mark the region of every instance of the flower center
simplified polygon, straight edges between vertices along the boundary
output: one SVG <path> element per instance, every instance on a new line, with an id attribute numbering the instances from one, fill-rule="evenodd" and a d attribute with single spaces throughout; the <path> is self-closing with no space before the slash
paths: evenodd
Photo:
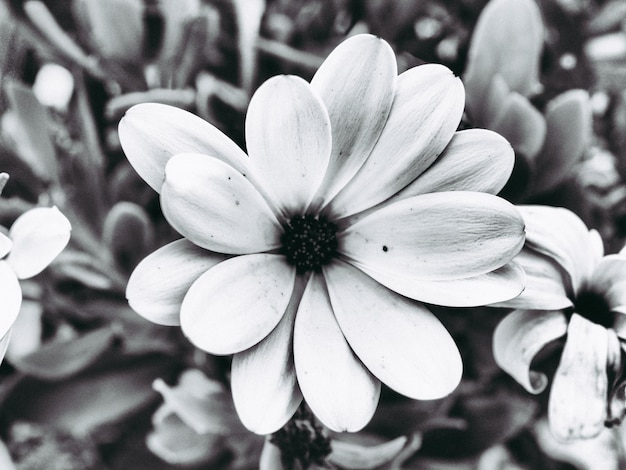
<path id="1" fill-rule="evenodd" d="M 610 310 L 608 302 L 603 295 L 593 292 L 588 292 L 582 291 L 577 297 L 574 303 L 574 311 L 589 320 L 604 327 L 609 328 L 613 326 L 614 322 L 614 318 L 613 314 Z"/>
<path id="2" fill-rule="evenodd" d="M 325 218 L 308 214 L 293 217 L 284 228 L 284 232 L 281 237 L 281 251 L 287 258 L 288 262 L 294 266 L 298 275 L 310 271 L 320 272 L 322 266 L 327 264 L 335 257 L 338 244 L 336 236 L 337 227 Z"/>

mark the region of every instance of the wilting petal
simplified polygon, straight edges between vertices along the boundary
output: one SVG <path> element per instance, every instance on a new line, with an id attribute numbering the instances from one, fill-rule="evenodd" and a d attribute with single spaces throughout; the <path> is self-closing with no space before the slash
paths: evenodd
<path id="1" fill-rule="evenodd" d="M 122 147 L 130 163 L 137 172 L 155 191 L 159 192 L 164 179 L 164 173 L 167 162 L 173 155 L 184 153 L 199 153 L 217 158 L 229 164 L 242 173 L 246 173 L 248 159 L 244 152 L 224 134 L 212 125 L 195 115 L 179 108 L 158 103 L 143 103 L 134 106 L 128 110 L 119 125 L 119 136 Z"/>
<path id="2" fill-rule="evenodd" d="M 586 289 L 599 295 L 607 301 L 610 310 L 616 307 L 626 306 L 626 257 L 619 255 L 608 255 L 600 260 L 594 269 Z"/>
<path id="3" fill-rule="evenodd" d="M 495 132 L 483 129 L 472 129 L 456 132 L 450 143 L 434 164 L 412 183 L 393 198 L 401 199 L 415 195 L 433 192 L 458 190 L 482 192 L 496 194 L 504 187 L 512 172 L 515 159 L 513 149 L 507 140 Z"/>
<path id="4" fill-rule="evenodd" d="M 548 410 L 548 417 L 551 431 L 559 440 L 593 438 L 602 431 L 607 414 L 606 407 L 608 388 L 607 365 L 608 338 L 606 329 L 585 319 L 577 314 L 573 314 L 567 331 L 567 338 L 559 366 L 555 374 L 551 388 Z"/>
<path id="5" fill-rule="evenodd" d="M 297 281 L 285 314 L 276 327 L 267 337 L 258 344 L 234 356 L 231 371 L 231 389 L 236 410 L 243 424 L 250 430 L 258 434 L 269 434 L 277 431 L 292 417 L 303 398 L 297 384 L 293 358 L 293 331 L 296 312 L 303 292 L 303 283 Z"/>
<path id="6" fill-rule="evenodd" d="M 375 144 L 386 122 L 394 96 L 397 68 L 395 55 L 387 42 L 375 36 L 363 34 L 351 37 L 337 46 L 325 60 L 312 79 L 311 86 L 318 91 L 328 110 L 332 129 L 332 151 L 330 163 L 322 188 L 318 193 L 319 197 L 325 199 L 320 204 L 330 199 L 351 179 L 367 158 Z"/>
<path id="7" fill-rule="evenodd" d="M 166 178 L 161 191 L 161 206 L 166 219 L 179 232 L 195 244 L 209 250 L 224 253 L 238 254 L 264 251 L 278 247 L 280 243 L 280 234 L 282 230 L 275 216 L 263 197 L 246 177 L 227 164 L 217 159 L 195 154 L 181 154 L 171 158 L 166 167 Z"/>
<path id="8" fill-rule="evenodd" d="M 347 344 L 333 312 L 322 276 L 314 274 L 310 279 L 305 291 L 297 313 L 294 334 L 294 356 L 298 382 L 307 403 L 315 414 L 326 426 L 335 431 L 358 431 L 369 422 L 377 407 L 380 391 L 380 382 L 369 373 Z"/>
<path id="9" fill-rule="evenodd" d="M 545 116 L 547 127 L 546 137 L 542 148 L 536 160 L 535 176 L 532 181 L 534 193 L 548 192 L 573 175 L 574 166 L 580 161 L 584 151 L 589 144 L 592 134 L 592 114 L 589 93 L 585 90 L 570 90 L 559 95 L 546 106 Z"/>
<path id="10" fill-rule="evenodd" d="M 523 269 L 516 262 L 510 262 L 504 266 L 491 272 L 472 277 L 448 280 L 431 281 L 399 276 L 391 272 L 369 272 L 366 267 L 360 268 L 365 272 L 382 284 L 394 291 L 407 297 L 427 303 L 451 307 L 472 307 L 490 304 L 518 296 L 524 288 L 526 278 Z"/>
<path id="11" fill-rule="evenodd" d="M 4 258 L 10 251 L 12 249 L 13 243 L 10 238 L 3 233 L 0 232 L 0 259 Z"/>
<path id="12" fill-rule="evenodd" d="M 521 264 L 526 274 L 526 286 L 523 292 L 518 297 L 493 305 L 497 307 L 545 310 L 560 310 L 573 306 L 567 292 L 563 274 L 556 262 L 547 257 L 528 248 L 524 248 L 516 257 L 515 261 Z"/>
<path id="13" fill-rule="evenodd" d="M 421 304 L 407 299 L 389 290 L 357 269 L 338 261 L 324 268 L 332 306 L 341 329 L 352 349 L 374 375 L 389 387 L 402 394 L 415 399 L 437 399 L 451 393 L 459 383 L 462 373 L 462 361 L 458 350 L 451 336 L 437 318 Z"/>
<path id="14" fill-rule="evenodd" d="M 13 242 L 13 246 L 7 258 L 7 262 L 11 265 L 19 279 L 25 279 L 37 275 L 51 263 L 61 252 L 66 246 L 70 238 L 71 226 L 69 220 L 55 207 L 47 208 L 39 207 L 30 210 L 19 216 L 12 226 L 9 235 Z"/>
<path id="15" fill-rule="evenodd" d="M 325 173 L 329 163 L 331 147 L 331 132 L 328 114 L 323 103 L 307 82 L 297 76 L 276 76 L 268 80 L 254 93 L 249 106 L 245 124 L 247 148 L 250 156 L 250 164 L 282 210 L 288 215 L 305 212 Z"/>
<path id="16" fill-rule="evenodd" d="M 130 305 L 138 314 L 151 321 L 158 324 L 171 326 L 180 324 L 180 308 L 184 297 L 192 283 L 211 267 L 226 259 L 225 255 L 215 253 L 202 249 L 185 239 L 181 239 L 163 246 L 142 260 L 131 274 L 126 290 L 126 296 Z"/>
<path id="17" fill-rule="evenodd" d="M 524 228 L 522 219 L 513 205 L 501 198 L 492 195 L 475 192 L 453 191 L 448 192 L 424 194 L 396 202 L 372 213 L 338 235 L 341 253 L 354 261 L 371 275 L 391 273 L 396 276 L 421 280 L 439 280 L 467 278 L 492 271 L 506 264 L 519 252 L 524 242 Z"/>
<path id="18" fill-rule="evenodd" d="M 213 354 L 233 354 L 244 350 L 256 344 L 268 335 L 277 325 L 285 312 L 292 293 L 295 277 L 295 270 L 287 264 L 283 256 L 267 254 L 254 254 L 232 258 L 217 265 L 201 276 L 193 283 L 183 301 L 181 309 L 181 329 L 194 345 L 203 350 Z"/>
<path id="19" fill-rule="evenodd" d="M 493 347 L 494 359 L 499 366 L 525 388 L 528 392 L 537 394 L 544 390 L 548 381 L 545 375 L 530 368 L 535 355 L 546 345 L 550 342 L 564 336 L 567 330 L 567 321 L 563 313 L 558 311 L 546 311 L 516 310 L 507 315 L 496 327 L 493 337 Z"/>
<path id="20" fill-rule="evenodd" d="M 595 250 L 591 249 L 591 240 L 588 229 L 578 216 L 566 209 L 544 206 L 523 206 L 515 206 L 522 214 L 526 227 L 526 242 L 528 247 L 551 258 L 563 268 L 571 280 L 571 286 L 567 285 L 566 288 L 575 295 L 581 286 L 591 274 L 595 261 Z"/>
<path id="21" fill-rule="evenodd" d="M 332 217 L 344 217 L 369 208 L 383 201 L 405 187 L 429 167 L 449 143 L 457 128 L 461 118 L 464 106 L 464 92 L 462 82 L 446 67 L 438 64 L 425 64 L 411 69 L 398 76 L 395 98 L 386 124 L 371 154 L 361 168 L 343 190 L 329 203 L 329 210 Z"/>
<path id="22" fill-rule="evenodd" d="M 4 261 L 0 261 L 0 284 L 2 287 L 2 293 L 0 319 L 0 337 L 7 336 L 8 332 L 18 316 L 20 310 L 22 299 L 22 293 L 20 285 L 16 276 L 10 265 Z"/>

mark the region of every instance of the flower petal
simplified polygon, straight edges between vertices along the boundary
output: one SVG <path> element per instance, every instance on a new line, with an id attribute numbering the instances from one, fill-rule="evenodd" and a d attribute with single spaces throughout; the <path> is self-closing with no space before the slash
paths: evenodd
<path id="1" fill-rule="evenodd" d="M 585 439 L 597 436 L 604 428 L 604 423 L 607 417 L 606 404 L 608 389 L 607 364 L 608 344 L 607 330 L 603 327 L 593 323 L 577 314 L 573 314 L 568 327 L 567 338 L 559 366 L 554 377 L 549 399 L 548 416 L 551 431 L 557 439 Z"/>
<path id="2" fill-rule="evenodd" d="M 4 258 L 11 250 L 13 245 L 13 243 L 11 239 L 3 233 L 0 232 L 0 259 Z"/>
<path id="3" fill-rule="evenodd" d="M 159 192 L 164 179 L 165 168 L 168 160 L 174 155 L 182 153 L 198 153 L 208 155 L 221 160 L 243 173 L 247 170 L 248 158 L 240 148 L 218 129 L 194 114 L 172 106 L 155 103 L 143 103 L 134 106 L 128 110 L 119 125 L 119 136 L 121 145 L 130 163 L 137 172 L 155 191 Z"/>
<path id="4" fill-rule="evenodd" d="M 373 276 L 387 274 L 420 280 L 442 280 L 467 278 L 490 272 L 508 263 L 520 250 L 524 242 L 524 228 L 522 219 L 513 205 L 501 198 L 492 195 L 476 192 L 453 191 L 425 194 L 398 201 L 372 213 L 354 224 L 338 235 L 341 252 Z"/>
<path id="5" fill-rule="evenodd" d="M 560 310 L 573 306 L 566 290 L 566 282 L 558 265 L 551 259 L 529 248 L 525 248 L 516 256 L 515 261 L 521 264 L 526 274 L 526 286 L 523 292 L 517 297 L 491 306 L 497 307 L 546 310 Z"/>
<path id="6" fill-rule="evenodd" d="M 431 312 L 423 305 L 396 294 L 375 281 L 359 270 L 340 261 L 324 267 L 332 307 L 341 329 L 352 349 L 374 375 L 392 389 L 411 398 L 423 400 L 440 398 L 452 392 L 459 383 L 462 373 L 462 363 L 460 354 L 450 334 Z"/>
<path id="7" fill-rule="evenodd" d="M 0 284 L 2 287 L 2 310 L 0 316 L 0 337 L 5 337 L 18 316 L 22 301 L 22 293 L 20 285 L 16 276 L 10 265 L 5 261 L 0 261 Z"/>
<path id="8" fill-rule="evenodd" d="M 370 272 L 365 268 L 361 269 L 379 282 L 395 292 L 415 300 L 432 304 L 451 307 L 472 307 L 490 304 L 518 296 L 524 289 L 526 277 L 524 271 L 519 264 L 512 261 L 507 264 L 491 272 L 472 277 L 448 280 L 431 281 L 399 276 L 391 272 Z M 357 263 L 352 263 L 360 268 Z"/>
<path id="9" fill-rule="evenodd" d="M 548 343 L 565 335 L 567 328 L 567 321 L 563 313 L 559 311 L 549 311 L 515 310 L 509 314 L 499 323 L 494 332 L 493 339 L 493 347 L 494 359 L 499 366 L 525 388 L 528 392 L 538 394 L 544 390 L 548 382 L 547 377 L 542 373 L 531 370 L 531 364 L 536 354 Z"/>
<path id="10" fill-rule="evenodd" d="M 201 276 L 192 284 L 183 301 L 181 308 L 181 324 L 183 332 L 197 348 L 213 354 L 233 354 L 244 350 L 258 343 L 276 327 L 285 312 L 291 296 L 295 279 L 295 270 L 287 264 L 283 256 L 268 254 L 253 254 L 231 258 L 220 263 Z"/>
<path id="11" fill-rule="evenodd" d="M 180 239 L 163 246 L 143 259 L 136 267 L 130 276 L 126 290 L 126 297 L 131 308 L 146 319 L 158 324 L 171 326 L 180 324 L 180 310 L 183 299 L 189 288 L 198 277 L 218 263 L 226 259 L 225 255 L 210 252 L 198 247 L 185 239 Z"/>
<path id="12" fill-rule="evenodd" d="M 304 397 L 313 412 L 327 427 L 337 432 L 347 431 L 354 432 L 363 428 L 371 419 L 376 409 L 380 393 L 380 382 L 369 373 L 350 348 L 345 339 L 334 315 L 322 277 L 314 273 L 310 279 L 306 288 L 297 313 L 294 334 L 294 357 L 298 381 Z"/>
<path id="13" fill-rule="evenodd" d="M 39 207 L 27 211 L 17 218 L 10 230 L 9 235 L 13 243 L 11 251 L 6 259 L 20 279 L 25 279 L 35 276 L 45 269 L 61 252 L 69 242 L 71 229 L 70 221 L 55 207 Z"/>
<path id="14" fill-rule="evenodd" d="M 9 327 L 9 329 L 0 340 L 0 363 L 2 362 L 6 355 L 9 344 L 11 337 L 11 333 L 12 331 Z M 21 300 L 21 295 L 20 298 Z"/>
<path id="15" fill-rule="evenodd" d="M 320 204 L 330 200 L 354 175 L 362 165 L 377 141 L 387 120 L 393 99 L 397 74 L 396 56 L 388 43 L 380 38 L 367 34 L 360 34 L 345 40 L 330 53 L 312 79 L 311 85 L 320 95 L 328 110 L 332 129 L 332 151 L 330 163 L 322 188 L 318 192 L 318 196 L 323 199 Z"/>
<path id="16" fill-rule="evenodd" d="M 590 232 L 580 218 L 568 209 L 545 206 L 516 206 L 522 215 L 526 226 L 526 242 L 528 247 L 553 259 L 567 274 L 571 280 L 571 286 L 566 286 L 567 291 L 576 294 L 581 286 L 588 279 L 597 260 L 597 252 Z"/>
<path id="17" fill-rule="evenodd" d="M 395 98 L 387 122 L 371 154 L 361 168 L 343 190 L 330 203 L 328 209 L 332 218 L 345 217 L 369 208 L 383 201 L 405 187 L 429 167 L 449 143 L 459 124 L 463 112 L 464 102 L 464 90 L 461 82 L 447 67 L 437 64 L 425 64 L 411 69 L 398 76 Z"/>
<path id="18" fill-rule="evenodd" d="M 589 281 L 587 288 L 588 290 L 600 295 L 608 302 L 609 309 L 626 305 L 626 258 L 622 255 L 608 255 L 600 260 L 594 269 Z"/>
<path id="19" fill-rule="evenodd" d="M 235 354 L 232 364 L 231 383 L 232 394 L 236 410 L 243 424 L 250 430 L 258 434 L 268 434 L 276 432 L 292 417 L 302 400 L 302 396 L 297 383 L 293 357 L 293 331 L 296 312 L 302 296 L 304 284 L 297 281 L 285 313 L 276 328 L 260 343 L 242 352 Z"/>
<path id="20" fill-rule="evenodd" d="M 450 143 L 439 158 L 424 173 L 392 199 L 401 199 L 416 195 L 434 192 L 459 190 L 483 192 L 492 194 L 496 194 L 504 187 L 512 172 L 515 159 L 513 149 L 507 140 L 495 132 L 484 129 L 470 129 L 456 132 Z"/>
<path id="21" fill-rule="evenodd" d="M 171 157 L 166 168 L 166 178 L 161 190 L 161 206 L 166 219 L 179 232 L 195 244 L 209 250 L 223 253 L 238 254 L 264 251 L 279 247 L 282 230 L 275 216 L 263 197 L 246 177 L 227 164 L 217 159 L 196 154 L 182 154 Z"/>
<path id="22" fill-rule="evenodd" d="M 305 212 L 323 178 L 329 163 L 331 147 L 331 132 L 329 116 L 321 99 L 310 87 L 307 82 L 297 76 L 276 76 L 266 81 L 254 94 L 249 105 L 245 126 L 247 147 L 251 164 L 264 185 L 287 216 Z"/>

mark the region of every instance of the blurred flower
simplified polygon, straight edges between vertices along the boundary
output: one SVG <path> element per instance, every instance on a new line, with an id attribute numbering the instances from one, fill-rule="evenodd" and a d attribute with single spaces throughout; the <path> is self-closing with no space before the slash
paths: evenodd
<path id="1" fill-rule="evenodd" d="M 30 278 L 38 274 L 52 262 L 65 247 L 69 241 L 71 228 L 69 220 L 55 207 L 49 208 L 38 207 L 30 210 L 21 215 L 13 224 L 7 235 L 0 233 L 0 283 L 3 287 L 3 312 L 0 319 L 0 356 L 4 357 L 8 343 L 10 330 L 19 313 L 22 300 L 22 292 L 18 280 Z"/>
<path id="2" fill-rule="evenodd" d="M 513 259 L 525 240 L 522 219 L 511 204 L 493 195 L 502 188 L 511 171 L 513 155 L 508 142 L 486 129 L 456 132 L 464 106 L 463 84 L 445 66 L 428 64 L 397 75 L 394 53 L 386 42 L 367 34 L 349 38 L 329 55 L 310 84 L 295 76 L 271 77 L 252 97 L 246 120 L 247 157 L 234 143 L 210 124 L 187 112 L 161 104 L 141 104 L 129 110 L 119 127 L 122 146 L 133 167 L 160 195 L 162 211 L 169 223 L 185 237 L 159 249 L 142 261 L 131 276 L 126 293 L 132 308 L 157 324 L 180 325 L 193 344 L 211 354 L 233 354 L 232 389 L 236 408 L 245 426 L 260 434 L 275 432 L 289 420 L 304 397 L 316 416 L 333 431 L 358 431 L 369 421 L 377 406 L 381 382 L 413 399 L 435 399 L 449 394 L 459 382 L 462 370 L 461 357 L 451 336 L 423 302 L 449 306 L 474 306 L 510 299 L 522 291 L 525 276 Z"/>
<path id="3" fill-rule="evenodd" d="M 526 245 L 516 259 L 525 269 L 528 281 L 525 291 L 517 298 L 499 304 L 500 306 L 518 308 L 500 322 L 494 333 L 493 345 L 496 362 L 530 393 L 541 393 L 549 383 L 546 375 L 531 368 L 532 362 L 547 344 L 559 339 L 564 340 L 558 368 L 553 377 L 550 393 L 548 414 L 551 431 L 558 439 L 589 438 L 597 436 L 606 423 L 612 424 L 621 422 L 625 410 L 622 350 L 626 336 L 626 252 L 603 256 L 602 242 L 597 232 L 589 230 L 577 216 L 566 209 L 537 206 L 519 206 L 526 223 L 527 238 Z"/>

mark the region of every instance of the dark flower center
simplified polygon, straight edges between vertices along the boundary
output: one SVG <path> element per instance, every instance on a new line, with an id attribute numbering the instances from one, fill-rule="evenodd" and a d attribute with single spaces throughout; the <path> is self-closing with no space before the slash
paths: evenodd
<path id="1" fill-rule="evenodd" d="M 337 226 L 322 216 L 318 217 L 308 214 L 294 217 L 284 227 L 284 232 L 281 237 L 281 251 L 287 258 L 288 262 L 294 266 L 299 275 L 310 271 L 320 272 L 322 266 L 327 264 L 335 257 L 338 244 L 336 236 Z"/>
<path id="2" fill-rule="evenodd" d="M 613 326 L 614 320 L 613 314 L 610 310 L 609 304 L 603 295 L 595 292 L 583 291 L 577 297 L 574 303 L 574 311 L 589 320 L 604 327 L 609 328 Z"/>

